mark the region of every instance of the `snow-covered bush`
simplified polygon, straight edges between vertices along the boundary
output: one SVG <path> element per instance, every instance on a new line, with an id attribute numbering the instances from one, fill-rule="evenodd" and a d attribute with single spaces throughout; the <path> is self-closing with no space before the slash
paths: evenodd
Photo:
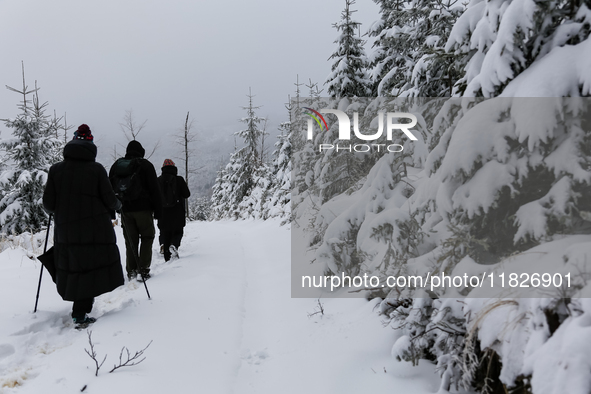
<path id="1" fill-rule="evenodd" d="M 199 197 L 194 199 L 189 202 L 189 209 L 188 216 L 189 220 L 196 221 L 206 221 L 210 219 L 211 211 L 211 200 L 207 198 L 203 197 Z"/>
<path id="2" fill-rule="evenodd" d="M 43 252 L 46 238 L 46 231 L 41 231 L 37 233 L 24 232 L 17 235 L 6 235 L 4 234 L 0 235 L 0 252 L 1 252 L 7 249 L 11 249 L 20 248 L 26 251 L 28 257 L 32 259 L 36 256 L 40 256 Z M 48 240 L 49 245 L 46 247 L 49 248 L 53 242 L 52 235 L 52 230 L 50 230 L 50 236 Z"/>

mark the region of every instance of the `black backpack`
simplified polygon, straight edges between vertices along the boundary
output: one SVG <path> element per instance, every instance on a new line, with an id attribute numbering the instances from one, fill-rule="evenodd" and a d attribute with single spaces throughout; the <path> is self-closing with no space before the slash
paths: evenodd
<path id="1" fill-rule="evenodd" d="M 132 201 L 140 198 L 143 190 L 139 173 L 141 168 L 139 161 L 139 159 L 135 158 L 130 159 L 120 158 L 113 165 L 113 171 L 111 180 L 114 192 L 118 197 L 124 201 Z"/>
<path id="2" fill-rule="evenodd" d="M 165 208 L 169 208 L 174 206 L 179 202 L 177 182 L 177 177 L 174 175 L 165 174 L 160 177 L 159 180 L 161 194 L 162 206 Z"/>

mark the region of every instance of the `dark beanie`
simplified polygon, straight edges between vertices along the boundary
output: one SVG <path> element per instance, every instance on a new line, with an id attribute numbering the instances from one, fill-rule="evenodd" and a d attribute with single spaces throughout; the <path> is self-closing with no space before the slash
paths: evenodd
<path id="1" fill-rule="evenodd" d="M 73 139 L 85 140 L 89 141 L 93 141 L 93 136 L 90 129 L 88 125 L 84 124 L 82 124 L 82 126 L 81 124 L 75 133 L 74 132 L 74 137 Z"/>
<path id="2" fill-rule="evenodd" d="M 126 155 L 132 156 L 133 157 L 139 157 L 143 158 L 145 154 L 145 150 L 139 142 L 135 140 L 133 140 L 128 143 L 128 145 L 126 149 Z"/>

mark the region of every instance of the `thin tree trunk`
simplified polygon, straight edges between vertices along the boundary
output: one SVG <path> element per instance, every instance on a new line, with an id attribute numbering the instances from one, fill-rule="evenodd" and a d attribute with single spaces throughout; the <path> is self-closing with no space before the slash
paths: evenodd
<path id="1" fill-rule="evenodd" d="M 187 114 L 185 125 L 184 148 L 185 146 L 185 168 L 186 180 L 188 186 L 189 184 L 189 148 L 188 143 L 189 145 L 188 127 L 189 111 Z M 189 208 L 188 199 L 185 199 L 185 208 L 186 216 L 188 219 L 189 215 Z"/>

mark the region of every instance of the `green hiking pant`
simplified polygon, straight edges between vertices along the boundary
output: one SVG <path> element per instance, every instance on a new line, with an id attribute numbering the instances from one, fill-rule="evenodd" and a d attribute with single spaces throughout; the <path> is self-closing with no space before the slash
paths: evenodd
<path id="1" fill-rule="evenodd" d="M 122 212 L 122 225 L 125 239 L 126 251 L 126 269 L 129 274 L 135 271 L 141 270 L 143 274 L 149 273 L 152 257 L 152 247 L 155 236 L 155 229 L 153 215 L 152 211 L 140 211 L 136 212 Z M 139 256 L 139 268 L 136 262 Z"/>

